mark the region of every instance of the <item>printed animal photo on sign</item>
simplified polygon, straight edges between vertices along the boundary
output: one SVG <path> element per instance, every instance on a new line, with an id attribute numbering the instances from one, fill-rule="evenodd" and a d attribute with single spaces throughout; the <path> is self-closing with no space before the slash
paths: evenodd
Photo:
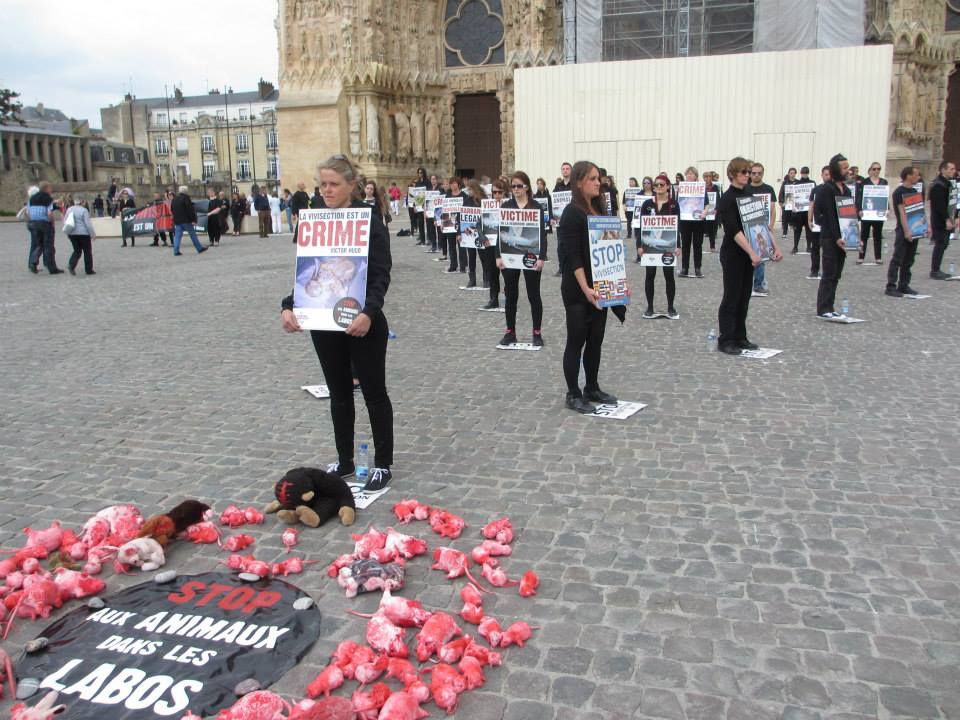
<path id="1" fill-rule="evenodd" d="M 317 308 L 328 308 L 341 299 L 347 297 L 362 297 L 366 288 L 358 283 L 365 279 L 364 270 L 367 262 L 366 258 L 337 256 L 315 257 L 297 257 L 296 283 L 294 290 L 294 302 L 296 307 Z"/>

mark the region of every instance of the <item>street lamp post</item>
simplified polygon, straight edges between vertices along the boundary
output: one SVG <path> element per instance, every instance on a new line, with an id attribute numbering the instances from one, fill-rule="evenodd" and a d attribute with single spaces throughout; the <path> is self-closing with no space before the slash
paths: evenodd
<path id="1" fill-rule="evenodd" d="M 226 85 L 224 89 L 225 109 L 226 137 L 226 141 L 228 152 L 228 182 L 232 194 L 233 188 L 232 159 L 231 139 L 229 132 L 229 108 L 228 103 L 229 93 L 233 90 Z"/>

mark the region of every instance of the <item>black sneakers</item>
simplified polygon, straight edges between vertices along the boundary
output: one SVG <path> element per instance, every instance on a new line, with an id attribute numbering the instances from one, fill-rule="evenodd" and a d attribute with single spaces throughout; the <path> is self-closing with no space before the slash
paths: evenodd
<path id="1" fill-rule="evenodd" d="M 950 274 L 938 270 L 930 272 L 930 278 L 937 280 L 945 280 L 950 278 L 951 276 Z"/>
<path id="2" fill-rule="evenodd" d="M 500 341 L 499 345 L 514 345 L 517 341 L 515 331 L 508 330 Z"/>
<path id="3" fill-rule="evenodd" d="M 730 343 L 726 343 L 718 346 L 718 351 L 730 355 L 738 355 L 742 354 L 742 349 L 736 344 Z"/>
<path id="4" fill-rule="evenodd" d="M 484 310 L 489 310 L 499 308 L 499 304 L 497 300 L 490 299 L 483 307 Z"/>
<path id="5" fill-rule="evenodd" d="M 355 475 L 355 467 L 352 462 L 346 463 L 342 463 L 338 461 L 337 463 L 331 463 L 326 467 L 327 472 L 338 476 L 342 479 L 346 479 Z"/>
<path id="6" fill-rule="evenodd" d="M 908 287 L 902 289 L 901 292 L 904 295 L 918 295 L 919 293 L 913 289 L 908 286 Z"/>
<path id="7" fill-rule="evenodd" d="M 746 339 L 745 339 L 735 343 L 739 348 L 743 350 L 755 350 L 759 348 L 758 344 L 753 343 Z"/>
<path id="8" fill-rule="evenodd" d="M 575 396 L 569 393 L 568 392 L 566 399 L 566 407 L 579 413 L 584 414 L 590 414 L 594 413 L 596 409 L 595 406 L 588 402 L 581 396 Z"/>
<path id="9" fill-rule="evenodd" d="M 891 286 L 888 286 L 885 291 L 885 294 L 888 296 L 901 298 L 904 294 L 895 287 Z"/>
<path id="10" fill-rule="evenodd" d="M 379 491 L 386 487 L 392 479 L 392 474 L 390 468 L 371 468 L 369 474 L 367 481 L 362 489 L 369 491 Z"/>
<path id="11" fill-rule="evenodd" d="M 544 342 L 542 336 L 542 334 L 538 333 L 534 333 L 532 337 L 532 344 L 536 347 L 544 347 Z"/>
<path id="12" fill-rule="evenodd" d="M 606 405 L 614 405 L 618 402 L 616 397 L 605 392 L 598 388 L 594 389 L 584 389 L 584 398 L 588 401 Z"/>

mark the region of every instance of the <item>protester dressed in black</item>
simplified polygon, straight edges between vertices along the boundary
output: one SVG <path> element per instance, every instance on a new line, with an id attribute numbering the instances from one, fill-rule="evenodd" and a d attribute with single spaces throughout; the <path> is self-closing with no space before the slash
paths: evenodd
<path id="1" fill-rule="evenodd" d="M 214 246 L 219 245 L 221 233 L 220 213 L 223 212 L 222 203 L 217 196 L 216 191 L 211 188 L 208 191 L 207 230 L 209 245 Z"/>
<path id="2" fill-rule="evenodd" d="M 919 237 L 914 237 L 907 222 L 904 200 L 907 196 L 916 194 L 914 187 L 920 179 L 919 169 L 914 166 L 907 166 L 900 172 L 901 184 L 892 194 L 893 210 L 897 221 L 894 250 L 890 260 L 887 275 L 886 295 L 894 297 L 918 294 L 910 286 L 911 270 L 918 247 Z"/>
<path id="3" fill-rule="evenodd" d="M 930 209 L 930 230 L 934 246 L 932 255 L 930 277 L 937 280 L 942 280 L 951 276 L 941 271 L 942 260 L 949 243 L 950 235 L 955 227 L 955 221 L 956 207 L 950 208 L 950 196 L 953 189 L 952 183 L 956 174 L 956 167 L 953 162 L 945 161 L 939 165 L 939 173 L 930 186 L 928 194 Z"/>
<path id="4" fill-rule="evenodd" d="M 498 231 L 484 227 L 484 235 L 486 239 L 488 234 L 493 236 L 493 240 L 487 239 L 488 245 L 479 253 L 484 272 L 485 285 L 489 286 L 489 300 L 483 309 L 490 310 L 498 308 L 501 285 L 501 272 L 496 262 L 498 250 L 496 236 Z M 502 204 L 506 192 L 502 182 L 498 180 L 492 184 L 492 197 Z"/>
<path id="5" fill-rule="evenodd" d="M 557 181 L 553 189 L 554 192 L 567 191 L 572 190 L 570 178 L 572 170 L 572 165 L 568 162 L 563 162 L 561 165 L 561 176 Z"/>
<path id="6" fill-rule="evenodd" d="M 415 229 L 418 237 L 417 245 L 427 245 L 427 240 L 425 220 L 425 215 L 422 211 L 418 213 L 411 203 L 411 216 L 413 224 L 411 228 L 412 234 Z M 431 184 L 423 167 L 417 167 L 417 177 L 410 187 L 417 187 L 430 188 Z M 437 252 L 435 241 L 428 252 Z"/>
<path id="7" fill-rule="evenodd" d="M 641 235 L 640 224 L 642 216 L 662 215 L 671 215 L 679 218 L 679 207 L 676 201 L 670 197 L 670 182 L 668 176 L 659 174 L 654 183 L 655 197 L 644 201 L 637 212 L 638 224 L 636 232 L 638 242 Z M 673 264 L 662 267 L 665 282 L 668 305 L 668 318 L 673 319 L 679 319 L 679 315 L 675 307 L 675 296 L 676 288 Z M 655 317 L 654 306 L 654 287 L 657 270 L 657 266 L 646 266 L 645 271 L 645 292 L 647 307 L 643 317 L 648 319 Z M 679 249 L 675 248 L 672 253 L 674 259 L 679 253 Z M 641 243 L 639 252 L 642 257 L 643 251 Z"/>
<path id="8" fill-rule="evenodd" d="M 741 157 L 735 157 L 727 166 L 727 175 L 730 185 L 720 198 L 717 207 L 717 216 L 724 233 L 720 251 L 720 259 L 723 277 L 723 296 L 718 311 L 719 336 L 718 341 L 718 350 L 728 354 L 738 354 L 745 349 L 757 349 L 757 345 L 748 340 L 746 328 L 746 321 L 753 284 L 753 271 L 762 261 L 750 244 L 744 233 L 737 200 L 753 195 L 746 182 L 751 168 L 749 162 Z M 781 255 L 774 239 L 775 253 L 773 260 L 780 261 Z"/>
<path id="9" fill-rule="evenodd" d="M 807 212 L 807 223 L 811 263 L 808 279 L 812 279 L 819 280 L 821 263 L 821 237 L 819 225 L 816 224 L 813 213 L 817 194 L 824 185 L 830 181 L 830 175 L 829 166 L 823 166 L 821 173 L 822 184 L 815 186 L 811 192 L 810 201 L 810 205 Z"/>
<path id="10" fill-rule="evenodd" d="M 881 259 L 883 221 L 860 220 L 860 246 L 857 264 L 861 264 L 865 258 L 871 234 L 873 235 L 874 245 L 874 254 L 876 263 L 880 265 Z M 862 218 L 864 188 L 868 186 L 880 186 L 889 187 L 886 179 L 879 177 L 881 166 L 877 163 L 872 163 L 868 170 L 868 178 L 856 186 L 855 200 L 858 216 Z"/>
<path id="11" fill-rule="evenodd" d="M 541 248 L 539 256 L 532 268 L 520 270 L 505 267 L 501 257 L 499 243 L 495 249 L 496 265 L 502 273 L 504 279 L 506 330 L 500 344 L 507 345 L 516 343 L 516 317 L 519 294 L 519 283 L 522 273 L 531 310 L 533 331 L 532 343 L 536 346 L 543 346 L 543 340 L 541 331 L 543 308 L 540 292 L 542 270 L 547 251 L 547 242 L 542 210 L 539 204 L 531 196 L 531 187 L 529 177 L 523 171 L 517 171 L 510 177 L 512 197 L 501 205 L 502 209 L 537 209 L 540 220 L 540 232 Z"/>
<path id="12" fill-rule="evenodd" d="M 695 274 L 699 279 L 703 277 L 702 268 L 702 249 L 704 233 L 704 220 L 700 219 L 679 221 L 679 233 L 682 252 L 681 277 L 688 277 L 692 250 Z M 694 167 L 688 167 L 685 172 L 685 181 L 690 182 L 697 182 L 699 178 L 698 170 Z M 704 201 L 705 206 L 707 202 L 706 195 Z"/>
<path id="13" fill-rule="evenodd" d="M 389 234 L 377 213 L 371 213 L 365 306 L 344 332 L 332 331 L 311 331 L 311 336 L 330 394 L 330 409 L 339 461 L 328 466 L 328 471 L 346 478 L 354 474 L 354 434 L 355 412 L 351 362 L 358 377 L 370 420 L 374 446 L 374 467 L 370 468 L 367 489 L 383 488 L 392 478 L 390 467 L 393 462 L 393 408 L 386 389 L 385 362 L 388 334 L 388 325 L 382 309 L 390 281 L 391 261 Z M 350 162 L 340 156 L 334 156 L 320 166 L 320 180 L 326 205 L 333 208 L 352 207 L 369 207 L 355 198 L 356 172 Z M 283 298 L 281 315 L 283 330 L 296 333 L 300 328 L 293 311 L 293 295 Z"/>
<path id="14" fill-rule="evenodd" d="M 805 232 L 806 239 L 805 244 L 806 252 L 810 252 L 811 239 L 807 219 L 809 212 L 809 206 L 804 210 L 799 209 L 795 196 L 794 201 L 794 208 L 790 215 L 790 224 L 792 224 L 794 247 L 799 253 L 799 243 L 801 234 Z M 809 176 L 809 167 L 802 166 L 799 177 L 796 178 L 794 184 L 798 186 L 803 185 L 813 184 L 813 180 Z"/>
<path id="15" fill-rule="evenodd" d="M 440 242 L 445 244 L 445 252 L 450 261 L 447 273 L 459 272 L 466 273 L 468 260 L 466 250 L 459 247 L 459 228 L 455 228 L 455 233 L 442 233 L 442 228 L 438 228 Z M 451 177 L 448 181 L 449 188 L 443 197 L 448 198 L 459 198 L 466 203 L 468 195 L 462 190 L 460 177 Z M 472 275 L 475 284 L 476 258 L 474 253 Z M 456 225 L 456 216 L 454 212 L 454 220 Z"/>
<path id="16" fill-rule="evenodd" d="M 852 197 L 852 193 L 844 181 L 850 163 L 840 154 L 833 156 L 829 164 L 830 180 L 818 190 L 814 206 L 814 220 L 821 228 L 821 243 L 822 265 L 821 277 L 817 295 L 817 314 L 821 317 L 829 318 L 838 316 L 834 307 L 836 291 L 844 268 L 846 253 L 844 241 L 840 230 L 836 199 L 840 197 Z"/>
<path id="17" fill-rule="evenodd" d="M 789 168 L 786 176 L 783 180 L 777 197 L 777 201 L 780 207 L 781 213 L 782 235 L 782 240 L 785 242 L 787 238 L 787 231 L 794 219 L 794 213 L 792 209 L 789 210 L 785 207 L 786 203 L 786 187 L 796 183 L 796 177 L 797 171 L 795 167 Z M 796 255 L 798 251 L 798 242 L 796 241 L 791 253 Z"/>
<path id="18" fill-rule="evenodd" d="M 709 243 L 709 251 L 714 252 L 716 248 L 716 239 L 718 223 L 715 212 L 716 204 L 719 199 L 720 193 L 720 189 L 715 183 L 716 172 L 706 171 L 703 175 L 705 183 L 706 205 L 713 208 L 712 218 L 705 218 L 703 222 L 704 235 Z"/>
<path id="19" fill-rule="evenodd" d="M 558 228 L 557 248 L 561 271 L 561 295 L 565 310 L 567 335 L 563 357 L 563 371 L 567 386 L 566 407 L 586 415 L 595 411 L 593 403 L 616 404 L 617 398 L 599 389 L 598 379 L 607 313 L 607 308 L 601 309 L 598 304 L 599 295 L 593 287 L 588 215 L 607 215 L 604 199 L 600 196 L 600 173 L 596 165 L 587 161 L 578 161 L 571 171 L 572 199 L 563 211 Z M 625 306 L 617 306 L 612 309 L 622 322 L 625 315 Z M 579 372 L 582 364 L 585 375 L 585 386 L 581 392 L 579 385 Z"/>

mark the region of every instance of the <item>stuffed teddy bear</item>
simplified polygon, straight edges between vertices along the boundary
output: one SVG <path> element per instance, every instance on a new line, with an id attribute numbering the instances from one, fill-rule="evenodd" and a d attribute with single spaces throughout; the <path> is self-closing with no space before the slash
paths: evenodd
<path id="1" fill-rule="evenodd" d="M 317 527 L 338 514 L 342 524 L 348 526 L 353 524 L 356 514 L 356 508 L 352 492 L 342 478 L 327 472 L 314 468 L 301 467 L 288 471 L 276 484 L 274 490 L 276 499 L 265 508 L 265 512 L 270 513 L 277 512 L 279 520 L 288 524 L 302 523 L 310 527 Z"/>
<path id="2" fill-rule="evenodd" d="M 155 570 L 164 565 L 166 561 L 162 546 L 156 539 L 143 537 L 145 538 L 137 538 L 126 543 L 118 549 L 116 561 L 122 565 L 138 567 L 143 571 L 150 571 Z"/>

